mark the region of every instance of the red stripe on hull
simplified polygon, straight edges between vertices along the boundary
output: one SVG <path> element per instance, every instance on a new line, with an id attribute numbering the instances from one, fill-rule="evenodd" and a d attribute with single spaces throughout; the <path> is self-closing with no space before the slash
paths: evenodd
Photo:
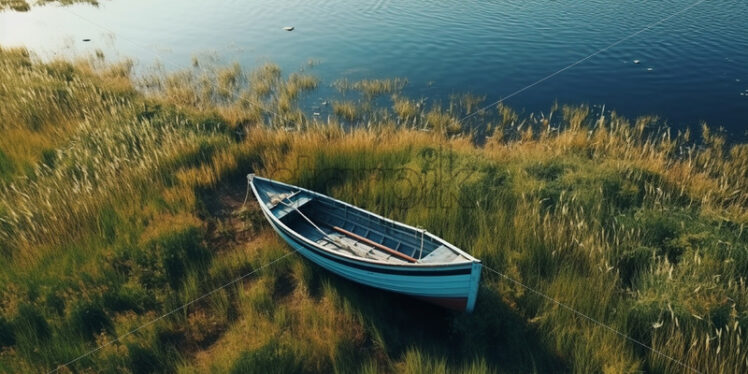
<path id="1" fill-rule="evenodd" d="M 416 296 L 417 298 L 433 304 L 435 304 L 445 308 L 454 310 L 459 311 L 465 311 L 467 306 L 467 298 L 448 298 L 428 297 L 424 297 Z"/>

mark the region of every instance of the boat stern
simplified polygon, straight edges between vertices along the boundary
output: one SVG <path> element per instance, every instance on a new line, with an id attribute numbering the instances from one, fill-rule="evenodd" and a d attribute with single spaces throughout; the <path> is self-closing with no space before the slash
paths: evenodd
<path id="1" fill-rule="evenodd" d="M 470 313 L 474 310 L 477 299 L 482 265 L 480 261 L 476 261 L 471 263 L 471 271 L 469 279 L 468 290 L 466 296 L 450 297 L 413 295 L 415 297 L 430 303 L 449 309 L 460 312 L 465 312 Z"/>
<path id="2" fill-rule="evenodd" d="M 480 261 L 476 261 L 472 263 L 470 282 L 470 285 L 465 311 L 469 313 L 473 311 L 476 303 L 478 294 L 482 265 Z"/>

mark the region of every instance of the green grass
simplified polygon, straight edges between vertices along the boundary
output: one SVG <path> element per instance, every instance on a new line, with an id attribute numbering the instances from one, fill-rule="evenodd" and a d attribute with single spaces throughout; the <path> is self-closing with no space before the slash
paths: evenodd
<path id="1" fill-rule="evenodd" d="M 422 226 L 480 258 L 487 265 L 703 372 L 728 373 L 748 371 L 744 346 L 748 309 L 745 275 L 748 271 L 748 144 L 727 144 L 704 127 L 697 146 L 686 132 L 671 137 L 652 117 L 629 121 L 614 114 L 602 120 L 593 119 L 589 107 L 552 107 L 546 116 L 522 116 L 504 105 L 463 124 L 457 119 L 479 107 L 483 98 L 458 94 L 444 106 L 398 95 L 395 85 L 367 82 L 372 98 L 340 101 L 332 107 L 351 127 L 308 120 L 296 102 L 320 84 L 316 78 L 296 73 L 286 77 L 272 63 L 246 73 L 238 65 L 131 79 L 128 63 L 110 65 L 86 61 L 41 63 L 22 50 L 0 49 L 0 96 L 5 97 L 0 112 L 0 282 L 0 372 L 48 371 L 290 251 L 268 226 L 252 199 L 243 207 L 248 171 L 308 187 L 411 225 Z M 72 364 L 71 371 L 150 373 L 286 371 L 323 372 L 681 372 L 684 368 L 487 271 L 483 275 L 475 314 L 455 314 L 413 299 L 372 290 L 335 277 L 297 256 L 293 256 Z M 470 130 L 475 123 L 488 123 L 487 132 Z M 374 101 L 374 96 L 387 94 L 392 101 Z"/>

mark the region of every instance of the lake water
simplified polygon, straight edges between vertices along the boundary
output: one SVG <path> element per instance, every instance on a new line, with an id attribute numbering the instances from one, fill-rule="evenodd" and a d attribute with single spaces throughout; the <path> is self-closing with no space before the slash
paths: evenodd
<path id="1" fill-rule="evenodd" d="M 297 70 L 311 59 L 321 62 L 312 71 L 327 83 L 344 76 L 353 80 L 364 78 L 408 77 L 407 94 L 445 100 L 451 93 L 470 92 L 486 96 L 488 102 L 495 101 L 691 5 L 698 0 L 498 0 L 388 1 L 290 0 L 256 1 L 220 0 L 103 0 L 98 7 L 82 4 L 66 7 L 51 5 L 35 8 L 28 13 L 0 12 L 0 45 L 25 45 L 43 57 L 87 54 L 101 48 L 109 58 L 133 57 L 141 69 L 159 61 L 169 70 L 190 66 L 191 57 L 219 56 L 222 62 L 238 61 L 248 68 L 269 60 L 277 63 L 288 72 Z M 675 127 L 695 127 L 702 121 L 725 128 L 732 139 L 746 139 L 748 126 L 748 0 L 707 0 L 507 100 L 510 106 L 530 112 L 546 111 L 556 99 L 561 103 L 606 105 L 629 117 L 656 113 Z M 292 33 L 281 29 L 285 26 L 294 26 Z"/>

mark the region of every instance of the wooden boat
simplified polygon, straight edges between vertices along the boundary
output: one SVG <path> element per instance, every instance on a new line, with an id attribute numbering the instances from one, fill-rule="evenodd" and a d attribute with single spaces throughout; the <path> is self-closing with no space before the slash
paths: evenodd
<path id="1" fill-rule="evenodd" d="M 482 265 L 480 261 L 445 241 L 423 230 L 394 221 L 316 192 L 250 174 L 248 180 L 264 214 L 276 232 L 290 245 L 305 257 L 320 266 L 338 275 L 358 283 L 385 290 L 413 296 L 449 308 L 471 312 L 475 307 Z"/>

